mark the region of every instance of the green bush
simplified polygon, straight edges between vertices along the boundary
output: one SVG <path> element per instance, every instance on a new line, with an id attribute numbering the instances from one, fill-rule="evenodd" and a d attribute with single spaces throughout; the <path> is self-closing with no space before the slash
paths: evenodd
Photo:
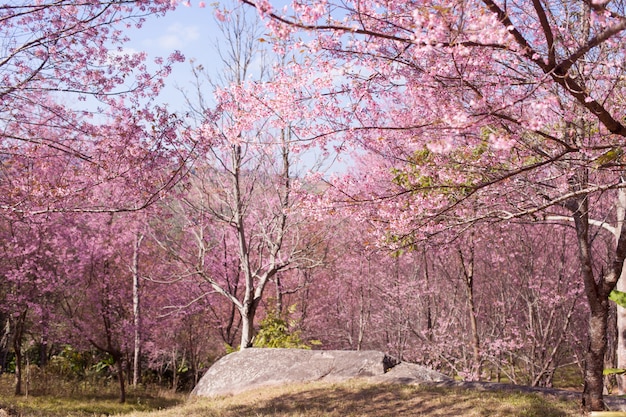
<path id="1" fill-rule="evenodd" d="M 306 342 L 301 339 L 300 331 L 292 329 L 287 321 L 279 316 L 275 310 L 271 308 L 268 312 L 265 318 L 261 321 L 259 330 L 253 342 L 253 347 L 268 348 L 290 348 L 311 349 L 311 345 L 317 344 L 317 341 L 312 341 Z M 294 306 L 289 307 L 289 313 L 293 312 Z"/>

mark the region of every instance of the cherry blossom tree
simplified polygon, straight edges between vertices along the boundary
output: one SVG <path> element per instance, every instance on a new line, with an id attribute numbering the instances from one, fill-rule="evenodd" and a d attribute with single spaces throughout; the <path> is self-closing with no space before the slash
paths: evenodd
<path id="1" fill-rule="evenodd" d="M 405 147 L 403 154 L 411 172 L 404 186 L 391 192 L 419 191 L 413 194 L 413 215 L 397 216 L 405 222 L 394 227 L 402 233 L 418 230 L 426 231 L 487 218 L 507 219 L 535 215 L 551 210 L 562 216 L 567 215 L 576 226 L 581 276 L 590 310 L 589 335 L 583 402 L 586 409 L 602 409 L 602 374 L 608 306 L 607 297 L 620 276 L 626 249 L 620 230 L 604 270 L 594 268 L 589 211 L 594 193 L 621 187 L 621 147 L 626 130 L 620 118 L 623 111 L 623 40 L 626 21 L 622 3 L 592 2 L 523 2 L 514 7 L 491 0 L 416 3 L 408 2 L 294 2 L 287 12 L 273 8 L 270 2 L 243 1 L 256 7 L 277 36 L 286 37 L 302 28 L 316 34 L 310 50 L 344 68 L 342 86 L 326 93 L 341 92 L 343 113 L 336 112 L 334 129 L 371 149 L 382 145 Z M 598 213 L 600 219 L 607 218 L 607 213 Z"/>
<path id="2" fill-rule="evenodd" d="M 197 119 L 196 126 L 190 126 L 188 134 L 196 160 L 185 187 L 169 205 L 176 228 L 172 235 L 159 237 L 163 246 L 171 252 L 181 268 L 180 277 L 194 277 L 208 285 L 197 297 L 203 297 L 216 293 L 226 298 L 236 309 L 240 322 L 235 325 L 241 329 L 240 349 L 252 346 L 254 334 L 254 321 L 268 284 L 279 279 L 278 273 L 298 267 L 308 267 L 316 262 L 310 256 L 314 248 L 310 243 L 316 241 L 301 235 L 304 219 L 299 213 L 301 187 L 297 177 L 299 153 L 308 145 L 300 142 L 303 130 L 310 129 L 307 105 L 300 106 L 302 92 L 300 88 L 307 80 L 300 78 L 301 64 L 293 61 L 273 68 L 262 65 L 255 67 L 256 59 L 263 56 L 263 44 L 259 39 L 258 26 L 246 23 L 246 9 L 239 9 L 221 22 L 222 31 L 228 42 L 218 51 L 224 62 L 223 76 L 219 83 L 209 79 L 209 86 L 214 85 L 214 105 L 209 101 L 207 89 L 201 76 L 202 68 L 195 67 L 197 97 L 190 97 L 191 115 Z M 235 322 L 231 311 L 227 327 L 228 339 L 232 338 Z"/>
<path id="3" fill-rule="evenodd" d="M 43 258 L 32 253 L 34 243 L 19 242 L 8 236 L 4 246 L 11 260 L 28 259 L 30 273 L 23 268 L 20 289 L 32 286 L 59 296 L 68 279 L 83 283 L 76 271 L 84 271 L 74 252 L 77 242 L 85 242 L 89 227 L 82 229 L 74 223 L 80 221 L 68 213 L 91 212 L 136 211 L 151 205 L 178 179 L 186 157 L 172 151 L 179 122 L 166 108 L 157 106 L 154 100 L 173 64 L 184 59 L 179 53 L 156 61 L 151 71 L 145 53 L 136 53 L 123 46 L 128 40 L 123 30 L 140 26 L 147 17 L 163 14 L 175 6 L 169 2 L 92 2 L 83 4 L 45 1 L 34 4 L 8 3 L 0 6 L 0 47 L 3 53 L 0 62 L 0 117 L 2 128 L 0 135 L 0 208 L 2 219 L 8 230 L 27 230 L 35 225 L 41 228 L 40 247 L 45 249 Z M 41 304 L 15 298 L 3 300 L 7 308 L 15 306 L 34 313 Z M 11 287 L 16 283 L 15 266 L 4 265 L 1 284 Z M 61 232 L 64 220 L 75 234 L 69 238 Z M 20 337 L 14 337 L 14 352 L 21 355 Z M 56 212 L 67 213 L 67 219 L 47 215 Z M 42 269 L 51 269 L 46 278 L 41 277 Z M 17 357 L 18 371 L 22 361 Z M 58 258 L 53 263 L 53 252 Z M 43 216 L 39 221 L 33 215 Z M 92 219 L 82 218 L 88 224 Z"/>
<path id="4" fill-rule="evenodd" d="M 181 269 L 179 277 L 191 277 L 205 282 L 209 286 L 197 297 L 203 297 L 215 293 L 225 297 L 235 306 L 241 321 L 241 349 L 251 347 L 254 330 L 254 319 L 268 284 L 278 273 L 298 266 L 306 267 L 315 261 L 309 258 L 310 248 L 304 245 L 305 240 L 299 235 L 296 198 L 290 195 L 292 188 L 288 165 L 279 165 L 280 172 L 276 173 L 273 160 L 266 155 L 256 154 L 252 146 L 227 144 L 226 154 L 215 149 L 214 167 L 197 165 L 190 179 L 188 193 L 178 198 L 170 204 L 172 216 L 180 226 L 167 236 L 158 237 L 163 247 L 169 250 Z M 231 315 L 229 321 L 232 325 L 234 319 Z M 252 169 L 245 169 L 249 163 Z"/>
<path id="5" fill-rule="evenodd" d="M 576 255 L 567 239 L 567 228 L 560 228 L 547 239 L 545 232 L 554 227 L 549 225 L 509 225 L 473 229 L 469 236 L 451 235 L 452 239 L 433 240 L 401 253 L 374 246 L 378 241 L 371 220 L 358 222 L 350 215 L 335 225 L 324 266 L 314 271 L 315 276 L 307 288 L 309 292 L 302 327 L 304 338 L 320 339 L 324 348 L 385 350 L 401 359 L 428 365 L 448 374 L 470 379 L 507 380 L 522 384 L 550 386 L 561 368 L 579 364 L 584 352 L 584 317 L 587 311 L 581 301 L 582 291 L 578 279 L 579 269 L 575 261 Z M 468 274 L 472 277 L 470 297 L 467 288 Z"/>
<path id="6" fill-rule="evenodd" d="M 52 331 L 48 326 L 50 321 L 54 320 L 56 314 L 55 303 L 59 300 L 56 296 L 56 288 L 64 284 L 64 280 L 57 273 L 63 258 L 55 258 L 52 253 L 52 242 L 50 237 L 55 235 L 44 219 L 27 222 L 3 223 L 2 254 L 3 258 L 2 269 L 2 303 L 0 310 L 8 319 L 5 337 L 10 336 L 11 346 L 15 359 L 15 394 L 21 396 L 24 392 L 22 380 L 24 361 L 24 349 L 29 333 L 35 333 L 35 328 L 42 337 L 41 349 L 47 349 L 47 338 Z M 43 352 L 42 356 L 46 356 L 48 352 Z"/>
<path id="7" fill-rule="evenodd" d="M 24 194 L 8 200 L 12 194 L 5 194 L 2 208 L 10 212 L 78 209 L 74 206 L 65 207 L 61 197 L 82 192 L 90 187 L 125 176 L 129 180 L 140 172 L 128 172 L 128 166 L 144 163 L 145 171 L 155 158 L 160 158 L 159 150 L 174 139 L 175 124 L 165 109 L 154 105 L 154 99 L 174 63 L 183 59 L 179 52 L 165 60 L 158 59 L 156 72 L 149 72 L 145 53 L 133 53 L 123 47 L 127 39 L 122 31 L 127 27 L 140 26 L 147 16 L 164 13 L 173 7 L 171 3 L 113 2 L 96 2 L 85 4 L 66 2 L 40 2 L 35 5 L 25 4 L 7 4 L 0 7 L 0 35 L 3 57 L 0 61 L 0 117 L 2 121 L 1 149 L 3 164 L 19 156 L 29 159 L 33 166 L 40 162 L 39 148 L 47 148 L 47 157 L 58 154 L 68 168 L 87 169 L 81 177 L 74 175 L 75 185 L 67 176 L 49 190 L 57 198 L 28 208 Z M 135 190 L 137 199 L 126 202 L 126 209 L 141 207 L 150 201 L 150 197 L 166 184 L 158 183 L 149 190 Z M 125 158 L 129 164 L 122 166 Z M 103 208 L 88 207 L 93 210 Z"/>
<path id="8" fill-rule="evenodd" d="M 50 213 L 136 211 L 154 203 L 179 177 L 186 156 L 173 153 L 171 146 L 177 138 L 178 120 L 163 107 L 156 106 L 154 100 L 173 64 L 183 59 L 179 52 L 155 62 L 155 70 L 149 71 L 145 53 L 135 53 L 123 46 L 128 41 L 123 31 L 130 27 L 140 27 L 147 16 L 164 14 L 175 5 L 169 2 L 97 2 L 83 3 L 42 1 L 35 4 L 8 3 L 0 6 L 0 126 L 0 215 L 8 230 L 28 229 L 38 224 L 42 231 L 40 247 L 46 248 L 46 259 L 33 255 L 34 243 L 21 242 L 21 248 L 9 235 L 3 246 L 11 249 L 10 260 L 30 258 L 31 269 L 41 272 L 23 272 L 22 288 L 33 286 L 50 291 L 65 276 L 58 271 L 51 271 L 42 285 L 41 269 L 57 268 L 61 259 L 74 266 L 67 254 L 59 255 L 59 262 L 51 262 L 50 249 L 61 242 L 57 232 L 43 235 L 43 230 L 61 222 L 55 217 L 52 221 L 45 216 Z M 11 287 L 16 266 L 4 266 L 2 284 Z M 25 311 L 34 309 L 25 301 L 2 299 L 7 308 L 18 306 Z M 20 356 L 20 339 L 16 337 L 14 351 Z M 33 219 L 33 215 L 43 216 L 41 220 Z"/>
<path id="9" fill-rule="evenodd" d="M 132 353 L 134 345 L 133 286 L 132 273 L 128 266 L 132 264 L 134 234 L 127 219 L 116 219 L 114 215 L 93 215 L 89 216 L 75 216 L 72 223 L 66 225 L 80 230 L 73 242 L 67 242 L 69 247 L 73 247 L 76 255 L 73 264 L 74 272 L 72 285 L 63 291 L 64 295 L 62 305 L 67 320 L 71 323 L 69 339 L 73 345 L 85 349 L 92 347 L 110 356 L 120 387 L 120 402 L 125 402 L 125 384 L 124 361 Z"/>

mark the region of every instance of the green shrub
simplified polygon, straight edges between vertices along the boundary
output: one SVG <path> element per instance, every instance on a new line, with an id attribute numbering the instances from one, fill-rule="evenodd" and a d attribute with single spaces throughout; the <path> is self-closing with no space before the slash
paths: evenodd
<path id="1" fill-rule="evenodd" d="M 304 342 L 300 336 L 300 331 L 292 329 L 287 321 L 279 316 L 275 310 L 271 308 L 268 312 L 265 318 L 261 321 L 259 330 L 253 342 L 253 347 L 270 348 L 290 348 L 311 349 L 311 345 L 316 344 L 316 341 Z M 293 312 L 295 306 L 290 306 L 288 313 Z"/>

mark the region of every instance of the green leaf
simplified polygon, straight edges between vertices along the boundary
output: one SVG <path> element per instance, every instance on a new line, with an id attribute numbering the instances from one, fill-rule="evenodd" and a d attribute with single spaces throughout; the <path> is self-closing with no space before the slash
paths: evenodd
<path id="1" fill-rule="evenodd" d="M 626 308 L 626 292 L 624 292 L 616 290 L 612 290 L 608 298 L 613 301 L 620 306 L 624 308 Z"/>
<path id="2" fill-rule="evenodd" d="M 604 376 L 613 375 L 618 375 L 626 373 L 626 369 L 616 368 L 608 368 L 603 370 L 603 374 Z"/>
<path id="3" fill-rule="evenodd" d="M 261 321 L 259 330 L 254 339 L 253 346 L 264 348 L 293 348 L 310 349 L 309 344 L 302 340 L 300 336 L 300 331 L 296 330 L 297 325 L 297 321 L 280 318 L 275 309 L 269 309 L 265 318 Z M 288 315 L 296 311 L 296 306 L 293 305 L 288 307 Z"/>
<path id="4" fill-rule="evenodd" d="M 623 153 L 623 149 L 620 147 L 614 147 L 598 157 L 595 160 L 596 167 L 602 167 L 616 162 L 622 157 Z"/>

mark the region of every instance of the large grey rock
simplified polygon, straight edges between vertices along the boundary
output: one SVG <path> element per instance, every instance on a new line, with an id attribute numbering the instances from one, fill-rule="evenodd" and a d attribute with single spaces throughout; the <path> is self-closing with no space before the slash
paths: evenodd
<path id="1" fill-rule="evenodd" d="M 452 379 L 438 372 L 426 367 L 412 363 L 402 362 L 387 371 L 384 375 L 375 376 L 370 379 L 374 382 L 386 382 L 393 383 L 416 384 L 426 382 L 440 382 L 452 380 Z"/>
<path id="2" fill-rule="evenodd" d="M 192 395 L 211 397 L 237 393 L 262 386 L 322 380 L 336 382 L 358 377 L 367 377 L 384 378 L 387 371 L 397 365 L 398 361 L 378 351 L 318 351 L 295 349 L 260 349 L 252 348 L 230 354 L 222 358 L 211 367 L 193 390 Z M 420 367 L 419 371 L 415 368 L 402 366 L 399 370 L 397 382 L 413 381 L 431 372 L 434 373 L 425 380 L 444 380 L 445 376 Z"/>

